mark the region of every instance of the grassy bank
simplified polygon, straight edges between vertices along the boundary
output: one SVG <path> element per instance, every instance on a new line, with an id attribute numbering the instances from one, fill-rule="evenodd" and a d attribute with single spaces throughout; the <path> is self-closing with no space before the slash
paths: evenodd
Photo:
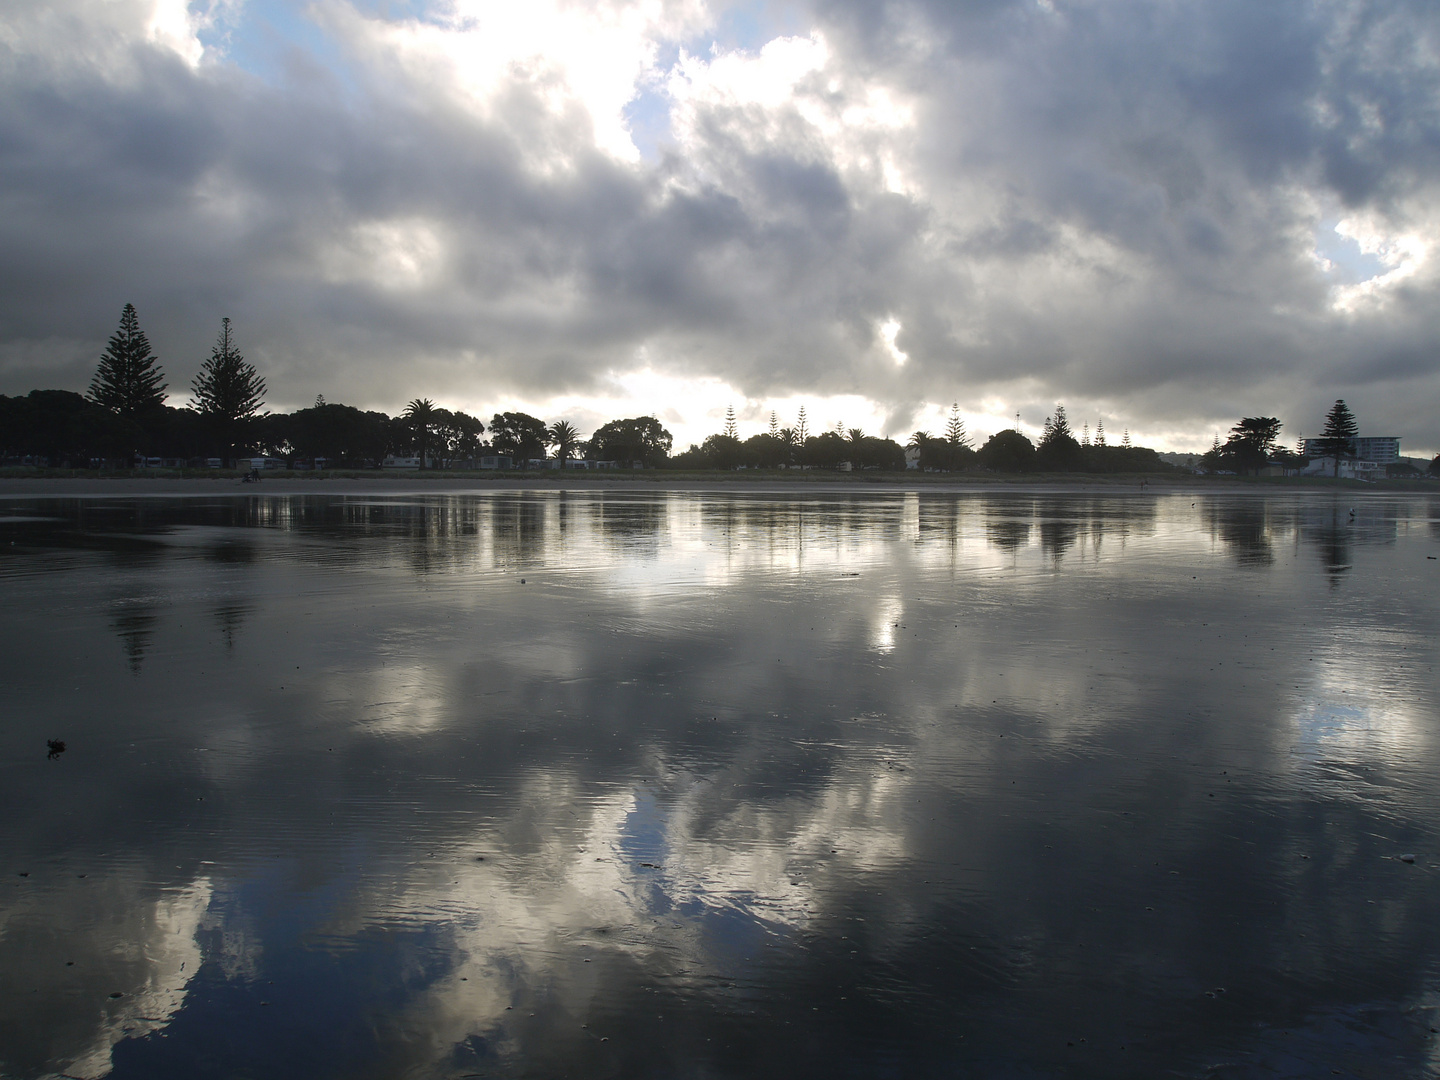
<path id="1" fill-rule="evenodd" d="M 742 488 L 760 485 L 831 486 L 901 489 L 1069 488 L 1123 490 L 1269 490 L 1278 489 L 1374 491 L 1440 491 L 1440 477 L 1389 479 L 1374 482 L 1316 477 L 1268 477 L 1204 476 L 1179 472 L 1158 474 L 1013 473 L 969 472 L 951 473 L 803 470 L 686 471 L 680 470 L 528 471 L 266 470 L 258 485 L 242 484 L 242 471 L 206 469 L 81 470 L 67 469 L 0 468 L 0 477 L 11 494 L 23 494 L 32 482 L 36 491 L 49 487 L 68 488 L 81 481 L 131 490 L 152 485 L 158 492 L 180 480 L 187 487 L 215 488 L 228 487 L 261 491 L 279 481 L 288 489 L 338 482 L 346 484 L 383 483 L 386 487 L 455 484 L 476 488 L 497 487 L 581 488 L 719 486 Z"/>

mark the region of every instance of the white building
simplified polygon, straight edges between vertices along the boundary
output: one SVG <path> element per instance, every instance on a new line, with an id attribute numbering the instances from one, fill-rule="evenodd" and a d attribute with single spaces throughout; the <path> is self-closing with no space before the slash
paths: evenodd
<path id="1" fill-rule="evenodd" d="M 1372 436 L 1368 437 L 1356 437 L 1352 444 L 1354 456 L 1359 460 L 1383 466 L 1398 463 L 1400 456 L 1400 437 L 1392 436 Z M 1324 438 L 1305 438 L 1303 442 L 1302 452 L 1306 457 L 1317 456 L 1324 452 Z"/>
<path id="2" fill-rule="evenodd" d="M 1386 475 L 1385 466 L 1375 462 L 1356 459 L 1342 458 L 1338 461 L 1332 456 L 1309 459 L 1299 475 L 1306 476 L 1319 476 L 1372 481 Z"/>

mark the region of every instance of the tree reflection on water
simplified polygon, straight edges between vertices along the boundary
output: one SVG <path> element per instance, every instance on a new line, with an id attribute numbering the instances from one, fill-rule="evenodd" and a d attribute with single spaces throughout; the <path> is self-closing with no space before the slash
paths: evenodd
<path id="1" fill-rule="evenodd" d="M 1 645 L 10 659 L 0 852 L 13 877 L 0 902 L 0 1068 L 7 1076 L 910 1075 L 1199 1075 L 1220 1060 L 1242 1077 L 1369 1067 L 1383 1058 L 1390 1076 L 1428 1076 L 1440 938 L 1429 859 L 1439 822 L 1433 508 L 1424 500 L 1312 496 L 619 492 L 316 496 L 50 504 L 6 525 Z M 45 760 L 46 739 L 64 739 L 64 757 Z"/>

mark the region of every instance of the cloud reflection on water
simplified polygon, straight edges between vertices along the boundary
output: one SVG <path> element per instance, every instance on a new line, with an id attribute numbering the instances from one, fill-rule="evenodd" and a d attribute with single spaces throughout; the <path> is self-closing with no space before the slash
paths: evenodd
<path id="1" fill-rule="evenodd" d="M 146 869 L 126 906 L 143 925 L 177 925 L 173 898 L 186 895 L 205 973 L 165 1033 L 116 1047 L 117 1075 L 162 1075 L 201 1060 L 220 1016 L 263 995 L 284 1010 L 331 1002 L 379 1018 L 363 1037 L 395 1075 L 514 1069 L 776 1075 L 815 1060 L 868 1072 L 898 1060 L 917 1072 L 962 1060 L 1058 1069 L 1076 1032 L 1145 1063 L 1243 1045 L 1257 1024 L 1298 1024 L 1301 1013 L 1388 993 L 1398 1009 L 1422 1006 L 1434 957 L 1427 879 L 1391 877 L 1393 848 L 1434 834 L 1434 591 L 1397 586 L 1423 569 L 1422 503 L 1373 499 L 1359 523 L 1314 500 L 1031 495 L 770 497 L 617 493 L 359 499 L 261 496 L 200 508 L 149 505 L 80 543 L 67 523 L 17 523 L 0 571 L 15 602 L 0 626 L 16 667 L 15 705 L 70 740 L 64 761 L 10 766 L 2 851 L 12 862 L 57 868 L 0 898 L 0 948 L 25 948 L 41 967 L 60 963 L 60 941 L 97 917 L 84 883 L 63 873 L 106 850 Z M 144 665 L 133 673 L 107 619 L 117 564 L 152 613 Z M 343 1028 L 279 1063 L 259 1035 L 242 1065 L 282 1075 L 344 1075 Z M 15 1027 L 5 1042 L 52 1063 L 104 1054 L 78 1019 L 43 1046 Z M 1201 1022 L 1191 1012 L 1215 984 L 1244 1005 Z M 13 763 L 43 733 L 24 723 L 3 734 Z M 1353 556 L 1340 585 L 1327 570 L 1337 530 Z M 95 1002 L 46 993 L 47 1007 L 80 1019 Z M 1303 972 L 1303 991 L 1280 992 L 1285 971 Z M 159 550 L 136 568 L 133 536 Z M 253 553 L 216 561 L 217 542 Z M 1087 1071 L 1116 1076 L 1108 1056 Z"/>

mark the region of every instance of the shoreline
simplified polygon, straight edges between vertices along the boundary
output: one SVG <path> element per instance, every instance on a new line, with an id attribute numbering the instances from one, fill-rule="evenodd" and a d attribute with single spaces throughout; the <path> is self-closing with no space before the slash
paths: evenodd
<path id="1" fill-rule="evenodd" d="M 759 494 L 882 493 L 995 493 L 1006 492 L 1170 495 L 1211 492 L 1268 494 L 1279 491 L 1360 494 L 1440 493 L 1436 480 L 1395 480 L 1379 484 L 1318 478 L 1235 478 L 1229 477 L 1062 474 L 1033 477 L 1007 476 L 985 477 L 915 476 L 893 473 L 861 477 L 837 473 L 714 475 L 649 470 L 627 474 L 604 473 L 552 477 L 534 474 L 519 476 L 430 475 L 269 475 L 257 484 L 245 484 L 234 473 L 223 477 L 160 475 L 0 476 L 0 498 L 53 497 L 210 497 L 231 495 L 364 494 L 376 495 L 465 494 L 498 491 L 680 491 L 747 492 Z"/>

